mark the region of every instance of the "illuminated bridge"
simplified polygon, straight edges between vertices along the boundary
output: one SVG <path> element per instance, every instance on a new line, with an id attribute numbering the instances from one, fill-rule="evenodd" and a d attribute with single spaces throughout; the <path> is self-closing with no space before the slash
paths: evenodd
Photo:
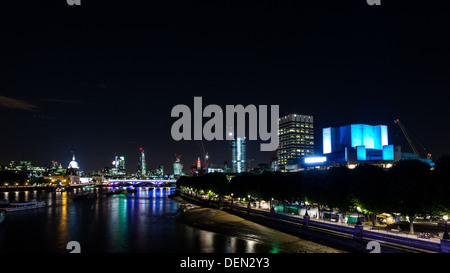
<path id="1" fill-rule="evenodd" d="M 176 183 L 177 179 L 108 179 L 104 181 L 106 182 L 110 185 L 130 185 L 139 186 L 144 185 L 153 186 L 174 187 L 176 187 Z"/>

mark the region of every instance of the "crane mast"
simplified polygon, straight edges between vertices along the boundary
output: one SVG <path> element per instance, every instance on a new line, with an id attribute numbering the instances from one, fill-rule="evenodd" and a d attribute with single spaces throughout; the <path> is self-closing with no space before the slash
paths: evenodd
<path id="1" fill-rule="evenodd" d="M 421 158 L 420 155 L 417 150 L 410 138 L 405 129 L 403 125 L 399 119 L 394 120 L 394 122 L 398 124 L 406 138 L 412 149 L 415 154 L 417 154 L 418 158 Z"/>

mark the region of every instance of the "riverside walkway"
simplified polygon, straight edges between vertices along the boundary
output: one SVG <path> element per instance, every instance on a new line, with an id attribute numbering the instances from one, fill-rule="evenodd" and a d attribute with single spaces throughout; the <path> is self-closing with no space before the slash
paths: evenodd
<path id="1" fill-rule="evenodd" d="M 402 232 L 398 230 L 391 230 L 382 228 L 374 227 L 367 225 L 363 225 L 364 231 L 376 232 L 376 233 L 389 235 L 402 237 L 412 239 L 416 239 L 428 242 L 440 243 L 440 238 L 430 237 L 426 238 L 413 234 Z M 310 217 L 309 221 L 311 225 L 322 223 L 329 225 L 341 226 L 348 227 L 353 227 L 356 225 L 343 222 L 339 222 Z M 295 221 L 300 218 L 303 222 L 304 216 L 288 213 L 277 212 L 272 214 L 277 216 L 274 217 L 278 217 L 282 216 L 282 218 L 289 219 Z M 251 208 L 251 212 L 255 213 L 259 212 L 263 212 L 263 214 L 270 214 L 270 210 L 261 208 Z M 247 209 L 247 205 L 240 203 L 234 203 L 232 207 L 239 209 Z"/>
<path id="2" fill-rule="evenodd" d="M 300 224 L 304 227 L 306 220 L 308 223 L 308 228 L 318 229 L 327 232 L 333 232 L 340 236 L 344 235 L 356 239 L 368 241 L 377 241 L 384 244 L 402 248 L 407 248 L 413 251 L 431 253 L 446 252 L 441 250 L 441 244 L 442 240 L 438 238 L 421 238 L 416 235 L 383 229 L 375 228 L 365 225 L 358 226 L 353 224 L 335 222 L 327 220 L 312 218 L 307 219 L 307 217 L 303 216 L 277 212 L 277 214 L 266 209 L 252 208 L 249 209 L 246 205 L 240 204 L 233 204 L 231 208 L 272 218 Z"/>
<path id="3" fill-rule="evenodd" d="M 308 228 L 330 233 L 331 232 L 337 235 L 355 239 L 355 240 L 374 241 L 387 245 L 400 248 L 406 248 L 412 251 L 417 252 L 435 253 L 444 252 L 450 252 L 450 241 L 432 237 L 426 238 L 421 238 L 417 235 L 396 231 L 386 229 L 382 229 L 366 225 L 359 226 L 342 222 L 337 222 L 298 215 L 276 212 L 272 212 L 268 209 L 253 207 L 249 207 L 248 204 L 226 201 L 221 201 L 217 199 L 207 199 L 197 196 L 190 195 L 186 193 L 180 193 L 189 198 L 194 199 L 198 202 L 215 207 L 225 208 L 232 211 L 236 210 L 249 215 L 249 214 L 279 221 L 283 221 L 287 224 L 296 224 L 303 228 Z"/>

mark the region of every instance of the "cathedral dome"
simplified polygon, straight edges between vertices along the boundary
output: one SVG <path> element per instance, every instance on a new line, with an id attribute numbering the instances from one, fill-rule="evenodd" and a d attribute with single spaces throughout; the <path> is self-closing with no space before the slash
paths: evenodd
<path id="1" fill-rule="evenodd" d="M 73 155 L 73 159 L 72 160 L 69 164 L 68 168 L 71 169 L 79 169 L 78 163 L 75 161 L 75 155 Z"/>

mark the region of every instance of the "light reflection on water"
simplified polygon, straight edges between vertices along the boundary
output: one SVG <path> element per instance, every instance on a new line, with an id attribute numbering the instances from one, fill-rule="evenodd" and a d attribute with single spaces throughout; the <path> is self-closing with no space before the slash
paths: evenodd
<path id="1" fill-rule="evenodd" d="M 129 194 L 105 195 L 106 189 L 95 189 L 89 189 L 98 196 L 96 200 L 86 200 L 74 201 L 71 197 L 81 189 L 65 192 L 28 191 L 0 192 L 0 200 L 5 199 L 19 201 L 27 201 L 35 199 L 45 201 L 48 207 L 33 210 L 7 213 L 6 221 L 0 225 L 0 253 L 11 252 L 67 252 L 66 247 L 68 241 L 78 241 L 81 246 L 81 252 L 115 253 L 138 252 L 142 253 L 153 252 L 196 252 L 203 253 L 270 252 L 271 247 L 247 240 L 198 229 L 194 227 L 186 225 L 175 220 L 178 204 L 167 197 L 173 190 L 162 188 L 157 189 L 145 188 L 140 188 L 137 194 Z"/>

